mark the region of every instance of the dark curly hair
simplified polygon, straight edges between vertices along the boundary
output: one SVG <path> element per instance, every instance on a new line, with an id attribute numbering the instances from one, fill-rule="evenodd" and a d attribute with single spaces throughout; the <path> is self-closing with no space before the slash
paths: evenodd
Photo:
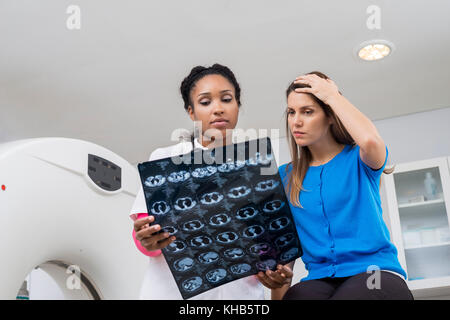
<path id="1" fill-rule="evenodd" d="M 184 107 L 187 112 L 189 106 L 193 106 L 192 102 L 190 98 L 190 94 L 195 85 L 199 80 L 207 75 L 215 74 L 220 75 L 224 77 L 234 86 L 235 92 L 235 97 L 239 107 L 241 105 L 240 98 L 240 92 L 241 90 L 233 72 L 227 67 L 216 63 L 210 67 L 198 66 L 194 67 L 186 78 L 182 82 L 180 87 L 180 91 L 184 102 Z"/>

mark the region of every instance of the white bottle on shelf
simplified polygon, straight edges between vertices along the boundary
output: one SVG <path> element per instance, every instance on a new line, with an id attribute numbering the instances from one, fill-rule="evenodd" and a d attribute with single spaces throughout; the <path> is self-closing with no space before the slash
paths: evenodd
<path id="1" fill-rule="evenodd" d="M 437 188 L 436 180 L 432 177 L 431 172 L 426 172 L 426 178 L 424 179 L 424 183 L 426 194 L 426 198 L 427 200 L 431 200 L 436 198 L 436 194 Z"/>

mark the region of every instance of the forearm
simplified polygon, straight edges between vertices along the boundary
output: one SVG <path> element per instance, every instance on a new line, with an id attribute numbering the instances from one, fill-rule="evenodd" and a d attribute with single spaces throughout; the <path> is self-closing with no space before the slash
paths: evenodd
<path id="1" fill-rule="evenodd" d="M 335 94 L 326 103 L 331 107 L 344 126 L 345 128 L 361 149 L 368 152 L 371 147 L 376 144 L 384 144 L 384 143 L 375 126 L 372 121 L 356 108 L 350 101 L 340 94 Z"/>

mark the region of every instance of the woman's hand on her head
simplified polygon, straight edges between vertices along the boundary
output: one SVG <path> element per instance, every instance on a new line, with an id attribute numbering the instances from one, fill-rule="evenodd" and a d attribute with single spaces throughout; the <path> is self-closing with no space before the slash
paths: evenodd
<path id="1" fill-rule="evenodd" d="M 295 79 L 293 83 L 296 83 L 310 86 L 310 88 L 306 87 L 307 88 L 296 88 L 294 92 L 301 93 L 308 93 L 312 94 L 325 103 L 329 105 L 329 100 L 336 96 L 340 95 L 337 85 L 330 79 L 325 79 L 320 77 L 315 74 L 307 74 L 309 75 L 300 76 Z"/>
<path id="2" fill-rule="evenodd" d="M 149 216 L 144 218 L 138 219 L 134 222 L 134 227 L 136 240 L 138 240 L 145 249 L 149 251 L 153 251 L 165 248 L 165 247 L 171 243 L 176 239 L 174 236 L 170 237 L 169 233 L 165 232 L 161 233 L 157 233 L 162 229 L 159 225 L 150 225 L 150 223 L 154 221 L 154 216 Z"/>
<path id="3" fill-rule="evenodd" d="M 276 271 L 266 270 L 266 272 L 258 272 L 257 276 L 260 282 L 265 286 L 270 289 L 277 289 L 287 285 L 290 285 L 292 280 L 293 274 L 292 270 L 289 266 L 285 265 L 278 265 Z"/>

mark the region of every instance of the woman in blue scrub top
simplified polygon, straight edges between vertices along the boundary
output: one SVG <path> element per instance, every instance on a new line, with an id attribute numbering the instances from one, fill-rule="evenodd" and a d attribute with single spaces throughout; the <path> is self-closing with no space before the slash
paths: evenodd
<path id="1" fill-rule="evenodd" d="M 344 97 L 340 93 L 335 83 L 321 72 L 312 72 L 295 79 L 287 89 L 286 131 L 291 150 L 292 161 L 279 168 L 304 252 L 302 259 L 309 274 L 299 282 L 291 286 L 294 262 L 284 266 L 278 266 L 277 270 L 258 274 L 260 281 L 272 291 L 272 299 L 414 299 L 404 280 L 406 275 L 397 258 L 397 250 L 391 242 L 388 230 L 383 220 L 379 190 L 381 174 L 393 172 L 385 167 L 388 155 L 388 150 L 373 123 Z"/>

